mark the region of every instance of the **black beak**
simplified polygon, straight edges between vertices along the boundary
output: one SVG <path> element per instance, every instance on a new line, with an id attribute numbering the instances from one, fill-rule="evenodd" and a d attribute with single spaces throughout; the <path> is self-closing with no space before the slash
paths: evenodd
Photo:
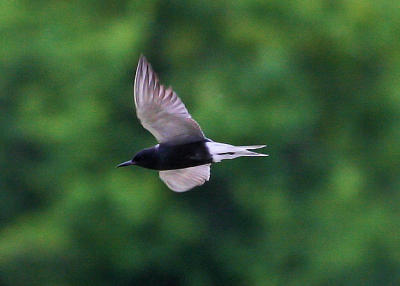
<path id="1" fill-rule="evenodd" d="M 117 169 L 119 167 L 123 167 L 132 165 L 136 165 L 135 164 L 132 160 L 128 161 L 122 163 L 118 165 L 117 164 Z"/>

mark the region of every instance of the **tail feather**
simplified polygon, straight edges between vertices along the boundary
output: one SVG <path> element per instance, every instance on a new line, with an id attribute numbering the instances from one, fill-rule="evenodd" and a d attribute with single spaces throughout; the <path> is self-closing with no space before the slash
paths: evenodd
<path id="1" fill-rule="evenodd" d="M 257 149 L 265 147 L 267 145 L 262 145 L 240 146 L 235 146 L 227 144 L 215 142 L 208 142 L 206 144 L 212 157 L 213 162 L 219 162 L 226 159 L 232 159 L 243 156 L 268 156 L 270 155 L 253 152 L 248 150 Z"/>
<path id="2" fill-rule="evenodd" d="M 238 146 L 236 147 L 246 149 L 250 150 L 263 148 L 267 146 L 268 145 L 252 145 L 248 146 Z"/>
<path id="3" fill-rule="evenodd" d="M 245 150 L 246 151 L 239 151 L 234 154 L 237 154 L 241 156 L 270 156 L 266 154 L 258 153 L 254 152 Z"/>

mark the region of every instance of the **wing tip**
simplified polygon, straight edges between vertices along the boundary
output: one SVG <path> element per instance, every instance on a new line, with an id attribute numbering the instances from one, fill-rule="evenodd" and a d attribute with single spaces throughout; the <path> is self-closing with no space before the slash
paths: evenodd
<path id="1" fill-rule="evenodd" d="M 141 53 L 139 57 L 138 63 L 137 66 L 135 78 L 137 78 L 140 72 L 141 70 L 142 72 L 142 68 L 145 64 L 147 67 L 148 63 L 148 62 L 145 56 Z"/>
<path id="2" fill-rule="evenodd" d="M 146 76 L 151 76 L 151 78 L 154 78 L 154 81 L 156 85 L 159 81 L 157 74 L 154 71 L 151 64 L 149 62 L 145 56 L 141 53 L 139 57 L 135 76 L 134 81 L 136 84 L 139 78 L 148 75 Z"/>
<path id="3" fill-rule="evenodd" d="M 141 63 L 142 64 L 147 62 L 147 58 L 145 57 L 143 53 L 140 53 L 139 59 L 138 62 L 138 67 Z"/>
<path id="4" fill-rule="evenodd" d="M 141 68 L 143 64 L 146 60 L 145 56 L 141 53 L 139 57 L 138 63 L 136 68 L 136 72 L 133 80 L 133 85 L 136 86 L 140 72 L 143 69 Z"/>

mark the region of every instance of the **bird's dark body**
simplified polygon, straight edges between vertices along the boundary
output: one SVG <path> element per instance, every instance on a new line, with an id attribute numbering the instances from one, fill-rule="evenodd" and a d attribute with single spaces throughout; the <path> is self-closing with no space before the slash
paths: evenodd
<path id="1" fill-rule="evenodd" d="M 211 141 L 205 138 L 204 140 L 185 144 L 162 143 L 156 146 L 142 150 L 133 159 L 135 164 L 145 168 L 157 170 L 170 170 L 179 169 L 197 166 L 212 163 L 212 158 L 205 143 Z"/>

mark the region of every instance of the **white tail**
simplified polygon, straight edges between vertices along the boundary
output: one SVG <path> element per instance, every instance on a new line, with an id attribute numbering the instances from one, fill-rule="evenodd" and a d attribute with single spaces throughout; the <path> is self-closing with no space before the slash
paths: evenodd
<path id="1" fill-rule="evenodd" d="M 268 145 L 252 145 L 248 146 L 236 146 L 239 148 L 248 149 L 250 150 L 263 148 L 267 146 Z"/>
<path id="2" fill-rule="evenodd" d="M 212 157 L 213 162 L 219 162 L 226 159 L 234 159 L 238 157 L 245 156 L 270 156 L 266 154 L 255 153 L 257 152 L 247 151 L 250 150 L 257 149 L 265 147 L 266 145 L 239 146 L 235 146 L 223 143 L 213 142 L 207 142 L 206 145 Z"/>

